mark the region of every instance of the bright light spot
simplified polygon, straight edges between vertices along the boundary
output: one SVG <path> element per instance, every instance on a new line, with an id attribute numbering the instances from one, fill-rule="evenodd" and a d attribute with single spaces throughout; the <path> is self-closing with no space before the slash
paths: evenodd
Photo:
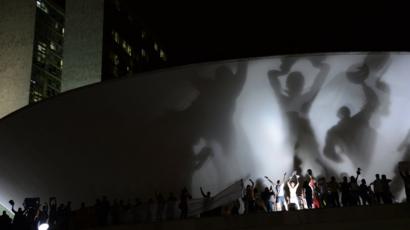
<path id="1" fill-rule="evenodd" d="M 38 230 L 47 230 L 49 227 L 50 226 L 46 223 L 41 224 L 38 228 Z"/>

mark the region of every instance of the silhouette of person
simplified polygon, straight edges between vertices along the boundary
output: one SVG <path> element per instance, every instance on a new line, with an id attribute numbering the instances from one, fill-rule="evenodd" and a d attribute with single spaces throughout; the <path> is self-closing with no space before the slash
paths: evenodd
<path id="1" fill-rule="evenodd" d="M 382 199 L 383 187 L 381 179 L 380 181 L 380 176 L 381 175 L 377 174 L 375 176 L 376 179 L 369 185 L 373 185 L 373 190 L 377 204 L 381 204 Z"/>
<path id="2" fill-rule="evenodd" d="M 382 115 L 388 113 L 389 103 L 389 86 L 381 80 L 389 60 L 389 55 L 377 55 L 369 54 L 362 63 L 351 65 L 346 72 L 346 77 L 348 81 L 354 84 L 360 85 L 364 94 L 365 98 L 362 108 L 355 114 L 351 114 L 351 109 L 347 106 L 341 106 L 337 112 L 337 116 L 339 119 L 338 123 L 328 130 L 325 139 L 325 145 L 323 151 L 324 155 L 331 160 L 338 162 L 342 160 L 341 155 L 347 156 L 350 160 L 356 164 L 365 164 L 365 167 L 371 161 L 377 134 L 376 130 L 370 124 L 371 119 L 377 119 L 375 115 L 377 110 Z M 375 124 L 380 122 L 371 122 Z"/>
<path id="3" fill-rule="evenodd" d="M 350 177 L 349 188 L 349 199 L 350 197 L 349 204 L 352 206 L 357 206 L 359 203 L 359 185 L 357 183 L 357 178 L 356 178 L 353 176 Z"/>
<path id="4" fill-rule="evenodd" d="M 320 207 L 324 207 L 328 205 L 329 203 L 328 189 L 326 181 L 324 177 L 320 177 L 322 178 L 319 178 L 317 185 L 319 192 Z"/>
<path id="5" fill-rule="evenodd" d="M 301 164 L 305 164 L 311 167 L 318 168 L 323 168 L 319 162 L 320 156 L 317 142 L 310 123 L 309 116 L 309 112 L 312 104 L 324 82 L 325 78 L 328 74 L 329 70 L 329 65 L 323 62 L 326 57 L 320 56 L 310 58 L 311 63 L 314 67 L 319 68 L 319 72 L 314 80 L 313 84 L 308 91 L 304 93 L 305 87 L 305 80 L 303 74 L 298 71 L 289 72 L 297 59 L 285 57 L 281 60 L 282 62 L 279 70 L 270 70 L 268 73 L 269 80 L 273 90 L 279 102 L 282 111 L 285 113 L 290 133 L 290 144 L 294 149 L 294 168 L 299 171 L 302 171 Z M 279 79 L 280 77 L 286 75 L 286 88 L 282 89 Z"/>
<path id="6" fill-rule="evenodd" d="M 255 188 L 255 184 L 253 180 L 249 179 L 249 180 L 251 183 L 251 185 L 247 184 L 249 185 L 246 186 L 244 199 L 245 201 L 245 212 L 247 213 L 254 212 L 256 209 L 256 205 Z"/>
<path id="7" fill-rule="evenodd" d="M 393 197 L 390 188 L 390 184 L 392 180 L 391 179 L 387 179 L 386 175 L 382 175 L 381 181 L 382 187 L 382 199 L 384 204 L 392 204 L 393 202 Z"/>
<path id="8" fill-rule="evenodd" d="M 359 195 L 362 202 L 362 205 L 371 205 L 372 203 L 370 197 L 370 189 L 368 185 L 366 184 L 366 180 L 364 179 L 362 179 L 359 188 Z"/>
<path id="9" fill-rule="evenodd" d="M 149 124 L 147 128 L 147 133 L 143 136 L 141 142 L 144 143 L 141 148 L 146 151 L 148 156 L 153 156 L 160 152 L 169 152 L 178 154 L 177 159 L 167 158 L 172 160 L 166 162 L 167 167 L 163 167 L 165 173 L 176 174 L 174 184 L 170 186 L 184 186 L 191 187 L 192 177 L 215 153 L 214 149 L 214 145 L 219 145 L 221 150 L 217 152 L 228 153 L 233 130 L 233 114 L 235 110 L 236 100 L 241 90 L 246 79 L 247 67 L 247 63 L 238 63 L 236 70 L 235 72 L 226 66 L 221 66 L 216 69 L 213 76 L 209 78 L 203 78 L 197 77 L 191 82 L 196 91 L 198 96 L 192 101 L 188 107 L 182 110 L 170 110 L 166 111 L 156 120 Z M 194 153 L 193 146 L 197 145 L 203 139 L 206 145 Z M 217 166 L 215 170 L 220 170 L 224 167 Z M 154 156 L 150 160 L 155 161 Z M 158 164 L 166 164 L 161 162 Z"/>
<path id="10" fill-rule="evenodd" d="M 401 161 L 404 162 L 410 162 L 410 130 L 409 130 L 406 136 L 397 149 L 397 151 L 402 153 Z M 401 170 L 399 166 L 399 169 L 396 171 L 391 183 L 392 193 L 394 194 L 398 193 L 402 189 L 402 185 L 403 175 L 405 175 L 407 171 L 406 170 L 402 171 Z"/>
<path id="11" fill-rule="evenodd" d="M 201 215 L 204 216 L 211 216 L 212 214 L 210 208 L 212 201 L 211 193 L 210 191 L 204 192 L 202 187 L 200 187 L 200 191 L 202 196 L 203 196 L 204 200 L 203 201 L 205 213 L 204 211 Z"/>
<path id="12" fill-rule="evenodd" d="M 0 229 L 10 230 L 11 228 L 11 223 L 12 219 L 9 216 L 6 211 L 3 211 L 1 216 L 0 217 Z"/>
<path id="13" fill-rule="evenodd" d="M 23 209 L 19 207 L 17 211 L 14 208 L 14 201 L 10 201 L 10 203 L 12 207 L 12 212 L 14 213 L 13 224 L 12 222 L 13 228 L 14 229 L 18 229 L 27 230 L 31 227 L 29 222 L 26 217 L 27 211 L 28 210 L 23 210 Z"/>
<path id="14" fill-rule="evenodd" d="M 403 173 L 403 171 L 399 171 L 401 177 L 402 177 L 405 189 L 406 199 L 407 203 L 410 203 L 410 171 L 408 170 L 404 171 Z"/>
<path id="15" fill-rule="evenodd" d="M 261 198 L 264 203 L 265 207 L 266 207 L 266 211 L 267 213 L 271 213 L 273 210 L 271 201 L 273 196 L 274 196 L 274 193 L 271 185 L 270 188 L 266 187 L 265 188 L 263 192 L 261 194 Z"/>
<path id="16" fill-rule="evenodd" d="M 340 161 L 341 157 L 337 154 L 345 154 L 354 162 L 368 162 L 373 151 L 373 146 L 376 132 L 369 124 L 370 119 L 379 104 L 377 96 L 373 89 L 371 89 L 363 80 L 357 83 L 361 84 L 361 85 L 366 98 L 365 103 L 360 112 L 352 116 L 350 109 L 346 106 L 342 106 L 337 113 L 340 121 L 328 131 L 326 137 L 324 151 L 324 155 L 333 160 Z M 368 75 L 368 67 L 365 65 L 355 72 L 351 72 L 346 76 L 355 76 L 358 78 Z"/>
<path id="17" fill-rule="evenodd" d="M 192 113 L 192 117 L 201 118 L 199 123 L 200 127 L 201 136 L 208 140 L 213 140 L 222 146 L 222 153 L 227 153 L 232 135 L 233 127 L 233 113 L 235 112 L 236 100 L 240 93 L 246 80 L 247 68 L 247 64 L 243 63 L 238 63 L 235 74 L 228 66 L 221 66 L 216 68 L 213 78 L 209 80 L 199 79 L 193 82 L 195 87 L 200 93 L 197 99 L 193 102 L 191 107 L 188 108 L 187 113 Z"/>
<path id="18" fill-rule="evenodd" d="M 49 218 L 48 223 L 51 229 L 54 229 L 56 224 L 57 214 L 57 202 L 56 197 L 50 197 L 49 200 Z"/>
<path id="19" fill-rule="evenodd" d="M 329 202 L 331 207 L 340 207 L 339 194 L 339 189 L 340 185 L 339 184 L 334 176 L 332 176 L 330 181 L 328 183 L 328 188 L 330 193 L 329 196 Z"/>
<path id="20" fill-rule="evenodd" d="M 313 207 L 313 193 L 312 189 L 309 185 L 309 181 L 307 180 L 306 179 L 303 183 L 303 185 L 305 197 L 307 208 L 312 209 Z"/>
<path id="21" fill-rule="evenodd" d="M 175 218 L 175 211 L 177 199 L 173 193 L 170 193 L 168 197 L 166 208 L 166 216 L 167 220 L 171 220 Z"/>
<path id="22" fill-rule="evenodd" d="M 344 175 L 343 180 L 340 184 L 341 198 L 342 206 L 345 207 L 349 206 L 350 204 L 349 200 L 350 201 L 351 200 L 349 194 L 350 196 L 349 185 L 346 175 L 345 177 Z"/>
<path id="23" fill-rule="evenodd" d="M 188 217 L 188 201 L 193 198 L 192 197 L 186 188 L 184 188 L 181 190 L 180 199 L 179 207 L 181 211 L 180 219 L 184 219 Z"/>

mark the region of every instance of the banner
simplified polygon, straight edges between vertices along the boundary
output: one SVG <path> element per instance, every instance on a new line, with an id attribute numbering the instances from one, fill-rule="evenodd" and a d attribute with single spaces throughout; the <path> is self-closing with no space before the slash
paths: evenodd
<path id="1" fill-rule="evenodd" d="M 197 216 L 204 212 L 212 210 L 216 208 L 221 207 L 241 198 L 242 198 L 243 194 L 243 181 L 239 180 L 216 195 L 210 198 L 191 199 L 188 203 L 188 216 Z"/>

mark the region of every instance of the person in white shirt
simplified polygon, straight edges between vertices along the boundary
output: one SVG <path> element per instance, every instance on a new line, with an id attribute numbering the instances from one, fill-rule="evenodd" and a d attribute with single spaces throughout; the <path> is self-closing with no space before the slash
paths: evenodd
<path id="1" fill-rule="evenodd" d="M 284 191 L 286 173 L 285 172 L 283 178 L 282 183 L 279 179 L 275 185 L 272 180 L 270 180 L 266 175 L 265 177 L 271 184 L 275 186 L 276 193 L 277 195 L 276 204 L 276 208 L 278 211 L 282 211 L 283 206 L 285 210 L 288 211 L 288 208 L 287 203 L 285 199 L 285 189 Z"/>
<path id="2" fill-rule="evenodd" d="M 298 181 L 295 185 L 295 182 L 291 181 L 291 179 L 289 179 L 287 183 L 289 190 L 290 194 L 290 198 L 289 203 L 294 204 L 298 210 L 300 209 L 299 200 L 296 192 L 299 185 L 299 183 Z"/>

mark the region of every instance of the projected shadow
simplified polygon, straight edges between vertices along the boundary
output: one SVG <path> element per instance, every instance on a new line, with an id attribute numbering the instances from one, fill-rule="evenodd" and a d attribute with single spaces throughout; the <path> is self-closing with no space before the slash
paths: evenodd
<path id="1" fill-rule="evenodd" d="M 342 156 L 346 156 L 349 159 L 357 166 L 367 168 L 371 161 L 374 150 L 377 133 L 376 128 L 371 125 L 371 119 L 376 119 L 376 115 L 383 115 L 388 112 L 389 104 L 385 98 L 383 99 L 377 91 L 383 92 L 383 97 L 389 97 L 389 86 L 381 80 L 389 62 L 389 55 L 368 55 L 362 63 L 355 64 L 349 67 L 346 72 L 338 75 L 345 75 L 350 83 L 359 85 L 364 95 L 363 105 L 358 113 L 352 115 L 349 107 L 345 105 L 339 108 L 337 112 L 337 116 L 339 120 L 337 124 L 330 128 L 327 132 L 325 140 L 325 145 L 323 150 L 324 156 L 333 161 L 338 162 L 342 162 Z"/>
<path id="2" fill-rule="evenodd" d="M 301 72 L 296 71 L 290 72 L 292 67 L 298 59 L 292 58 L 282 58 L 282 62 L 279 70 L 269 70 L 268 75 L 273 90 L 279 102 L 281 110 L 285 114 L 289 131 L 289 140 L 294 152 L 294 169 L 300 171 L 305 170 L 309 167 L 316 168 L 321 168 L 319 161 L 320 154 L 318 145 L 309 118 L 309 111 L 313 102 L 319 91 L 329 71 L 329 65 L 323 62 L 326 57 L 324 56 L 309 57 L 312 66 L 319 69 L 319 71 L 311 87 L 304 94 L 305 88 L 305 78 Z M 286 88 L 282 89 L 279 78 L 286 75 Z"/>
<path id="3" fill-rule="evenodd" d="M 409 130 L 406 136 L 397 149 L 398 152 L 402 153 L 402 160 L 400 161 L 405 161 L 410 162 L 410 130 Z M 391 185 L 392 193 L 395 194 L 399 193 L 403 188 L 403 181 L 398 168 L 395 168 L 394 170 L 395 174 L 393 178 L 392 179 Z"/>
<path id="4" fill-rule="evenodd" d="M 211 141 L 220 145 L 224 154 L 228 153 L 233 131 L 233 114 L 235 110 L 236 100 L 243 86 L 246 79 L 247 63 L 239 63 L 235 73 L 226 66 L 221 66 L 215 70 L 213 77 L 204 79 L 199 78 L 195 78 L 192 83 L 199 94 L 189 107 L 182 111 L 167 111 L 157 120 L 147 126 L 147 133 L 142 139 L 142 144 L 143 152 L 150 152 L 149 155 L 154 156 L 158 153 L 167 153 L 167 159 L 157 159 L 159 169 L 163 171 L 163 175 L 168 176 L 173 175 L 172 182 L 168 187 L 178 187 L 185 186 L 190 189 L 193 174 L 198 170 L 212 157 L 221 152 L 220 150 L 216 151 L 209 143 Z M 199 150 L 194 151 L 194 146 L 198 144 L 201 140 L 205 142 Z"/>

